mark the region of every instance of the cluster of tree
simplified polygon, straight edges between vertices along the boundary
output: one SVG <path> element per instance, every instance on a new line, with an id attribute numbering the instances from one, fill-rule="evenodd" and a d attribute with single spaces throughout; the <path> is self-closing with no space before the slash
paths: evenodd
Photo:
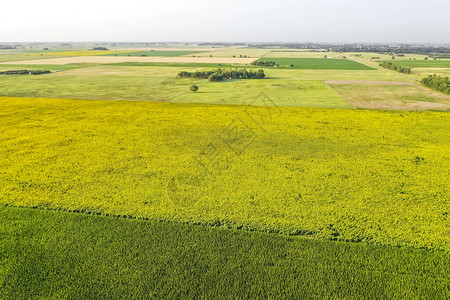
<path id="1" fill-rule="evenodd" d="M 395 65 L 391 62 L 383 62 L 379 64 L 382 67 L 402 73 L 406 74 L 410 74 L 412 73 L 411 68 L 403 67 Z"/>
<path id="2" fill-rule="evenodd" d="M 35 70 L 10 70 L 6 71 L 0 72 L 0 75 L 35 75 L 46 74 L 51 73 L 51 71 Z"/>
<path id="3" fill-rule="evenodd" d="M 265 74 L 263 70 L 256 71 L 244 69 L 233 69 L 223 70 L 219 68 L 217 70 L 189 72 L 185 71 L 180 72 L 178 75 L 181 78 L 209 79 L 209 81 L 222 81 L 228 79 L 261 79 L 265 78 Z"/>
<path id="4" fill-rule="evenodd" d="M 259 60 L 252 62 L 251 65 L 262 66 L 272 67 L 276 65 L 275 61 L 264 61 Z"/>
<path id="5" fill-rule="evenodd" d="M 448 94 L 450 94 L 450 82 L 449 77 L 438 76 L 435 74 L 424 78 L 421 81 L 424 85 L 438 91 Z"/>
<path id="6" fill-rule="evenodd" d="M 178 75 L 178 77 L 183 78 L 190 78 L 203 79 L 207 79 L 213 74 L 217 72 L 216 70 L 211 70 L 209 71 L 197 71 L 193 72 L 181 71 Z"/>
<path id="7" fill-rule="evenodd" d="M 438 54 L 440 55 L 435 55 L 431 56 L 434 60 L 439 59 L 450 59 L 450 54 Z"/>
<path id="8" fill-rule="evenodd" d="M 93 47 L 93 50 L 101 50 L 105 51 L 110 50 L 108 48 L 104 47 Z"/>
<path id="9" fill-rule="evenodd" d="M 0 45 L 0 49 L 5 50 L 13 49 L 17 49 L 17 46 L 13 45 Z"/>
<path id="10" fill-rule="evenodd" d="M 198 87 L 198 86 L 194 84 L 190 87 L 191 88 L 189 89 L 195 93 L 197 92 L 199 88 Z"/>

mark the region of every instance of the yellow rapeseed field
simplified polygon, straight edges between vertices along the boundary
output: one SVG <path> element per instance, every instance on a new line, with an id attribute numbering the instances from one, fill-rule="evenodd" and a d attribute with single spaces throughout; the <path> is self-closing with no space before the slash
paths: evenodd
<path id="1" fill-rule="evenodd" d="M 0 98 L 0 203 L 5 205 L 68 210 L 217 225 L 293 234 L 308 234 L 326 238 L 450 250 L 450 200 L 449 168 L 450 146 L 449 114 L 444 112 L 394 112 L 336 109 L 276 108 L 266 101 L 263 107 L 111 101 L 15 98 Z"/>

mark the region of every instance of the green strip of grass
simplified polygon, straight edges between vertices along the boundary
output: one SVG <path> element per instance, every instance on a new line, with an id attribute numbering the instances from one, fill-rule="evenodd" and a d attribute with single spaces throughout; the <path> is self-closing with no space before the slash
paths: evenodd
<path id="1" fill-rule="evenodd" d="M 351 60 L 339 59 L 312 58 L 272 58 L 266 57 L 259 60 L 261 61 L 273 61 L 281 67 L 288 67 L 294 69 L 310 69 L 333 70 L 375 70 L 375 69 L 357 62 Z M 293 65 L 293 68 L 288 66 Z"/>
<path id="2" fill-rule="evenodd" d="M 119 298 L 138 299 L 147 298 L 170 299 L 220 299 L 279 298 L 291 299 L 320 298 L 369 298 L 388 299 L 401 298 L 444 299 L 450 297 L 450 253 L 414 249 L 325 241 L 299 237 L 287 237 L 261 233 L 183 224 L 117 218 L 15 208 L 0 206 L 0 299 L 115 299 Z"/>
<path id="3" fill-rule="evenodd" d="M 395 65 L 404 67 L 415 68 L 450 68 L 450 60 L 435 60 L 437 61 L 431 60 L 389 60 L 389 62 L 391 62 Z"/>

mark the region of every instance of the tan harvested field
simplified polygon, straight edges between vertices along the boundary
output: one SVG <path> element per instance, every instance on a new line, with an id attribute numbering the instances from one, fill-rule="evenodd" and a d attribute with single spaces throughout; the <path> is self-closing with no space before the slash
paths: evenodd
<path id="1" fill-rule="evenodd" d="M 114 51 L 125 51 L 129 52 L 136 51 L 183 51 L 203 51 L 207 52 L 224 50 L 227 49 L 231 49 L 229 48 L 203 48 L 199 47 L 195 48 L 177 48 L 157 47 L 134 47 L 130 48 L 115 48 Z M 231 48 L 234 49 L 236 48 Z"/>
<path id="2" fill-rule="evenodd" d="M 370 109 L 393 110 L 416 111 L 432 110 L 439 111 L 446 111 L 450 109 L 450 104 L 432 102 L 422 101 L 414 101 L 406 102 L 397 100 L 393 100 L 379 101 L 373 100 L 375 101 L 349 101 L 358 108 L 365 109 Z"/>
<path id="3" fill-rule="evenodd" d="M 333 58 L 338 58 L 336 57 L 343 55 L 341 54 L 337 54 L 333 52 L 314 52 L 306 50 L 300 49 L 292 49 L 291 51 L 287 50 L 281 50 L 277 49 L 275 50 L 271 50 L 267 55 L 266 53 L 265 57 L 276 58 L 323 58 L 325 54 L 326 55 Z"/>
<path id="4" fill-rule="evenodd" d="M 446 111 L 450 110 L 450 96 L 445 95 L 434 91 L 427 88 L 411 82 L 387 82 L 384 84 L 379 84 L 383 81 L 326 81 L 326 83 L 333 87 L 335 91 L 350 102 L 354 106 L 358 108 L 371 109 L 406 110 L 439 110 Z M 361 82 L 367 82 L 364 84 Z"/>
<path id="5" fill-rule="evenodd" d="M 112 63 L 135 62 L 148 62 L 171 63 L 212 63 L 235 64 L 249 64 L 258 58 L 241 58 L 219 57 L 143 57 L 113 56 L 79 56 L 77 57 L 68 57 L 56 58 L 42 59 L 34 61 L 12 61 L 1 63 L 0 64 L 14 64 L 18 65 L 23 64 L 29 65 L 33 64 L 46 65 L 61 65 L 77 63 L 90 63 L 101 64 Z"/>
<path id="6" fill-rule="evenodd" d="M 435 74 L 441 76 L 450 76 L 450 68 L 415 68 L 413 69 L 414 73 L 418 74 L 422 76 L 426 76 Z"/>
<path id="7" fill-rule="evenodd" d="M 220 49 L 213 49 L 213 51 L 198 54 L 201 56 L 207 56 L 211 55 L 214 57 L 233 57 L 233 56 L 237 57 L 246 56 L 247 58 L 251 57 L 255 58 L 256 56 L 257 58 L 266 56 L 270 53 L 270 49 L 258 49 L 238 48 L 224 48 Z"/>

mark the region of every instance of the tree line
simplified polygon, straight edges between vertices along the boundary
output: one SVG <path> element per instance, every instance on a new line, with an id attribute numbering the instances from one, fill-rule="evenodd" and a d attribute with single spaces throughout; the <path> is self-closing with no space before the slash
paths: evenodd
<path id="1" fill-rule="evenodd" d="M 7 45 L 0 45 L 0 49 L 2 50 L 17 49 L 17 46 Z"/>
<path id="2" fill-rule="evenodd" d="M 276 65 L 275 61 L 266 61 L 256 60 L 258 61 L 254 61 L 250 64 L 252 65 L 261 66 L 272 67 Z"/>
<path id="3" fill-rule="evenodd" d="M 450 84 L 449 77 L 438 76 L 435 74 L 424 78 L 421 80 L 422 84 L 435 90 L 448 94 L 450 94 Z"/>
<path id="4" fill-rule="evenodd" d="M 421 54 L 427 55 L 442 54 L 450 54 L 450 46 L 446 46 L 442 45 L 438 46 L 428 46 L 413 44 L 403 44 L 394 46 L 389 44 L 375 44 L 357 43 L 337 44 L 315 43 L 251 43 L 247 45 L 249 48 L 270 49 L 278 48 L 279 49 L 307 49 L 312 52 L 366 52 L 384 54 L 394 53 Z"/>
<path id="5" fill-rule="evenodd" d="M 35 70 L 7 70 L 9 71 L 4 71 L 0 72 L 0 75 L 35 75 L 46 74 L 51 73 L 51 71 Z"/>
<path id="6" fill-rule="evenodd" d="M 208 81 L 222 81 L 228 79 L 261 79 L 265 78 L 265 74 L 263 70 L 256 71 L 244 69 L 233 69 L 223 70 L 219 68 L 219 69 L 207 71 L 199 71 L 191 72 L 183 71 L 178 74 L 178 77 L 183 78 L 210 79 Z"/>
<path id="7" fill-rule="evenodd" d="M 395 65 L 391 62 L 383 62 L 379 64 L 381 67 L 396 71 L 402 73 L 406 74 L 410 74 L 412 73 L 411 68 L 403 67 Z"/>

